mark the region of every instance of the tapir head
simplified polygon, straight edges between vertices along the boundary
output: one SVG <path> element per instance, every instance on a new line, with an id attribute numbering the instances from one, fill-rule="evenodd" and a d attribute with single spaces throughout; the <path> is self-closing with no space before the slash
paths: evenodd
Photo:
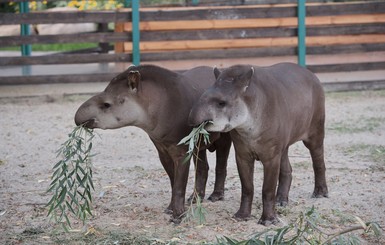
<path id="1" fill-rule="evenodd" d="M 203 93 L 197 103 L 193 107 L 189 116 L 189 123 L 194 126 L 206 121 L 210 121 L 212 122 L 206 125 L 206 130 L 213 132 L 227 132 L 243 124 L 247 120 L 248 114 L 248 108 L 245 101 L 245 94 L 251 81 L 254 71 L 253 66 L 235 65 L 221 72 L 216 68 L 214 68 L 214 72 L 216 79 L 215 84 Z"/>
<path id="2" fill-rule="evenodd" d="M 90 128 L 113 129 L 131 125 L 136 126 L 145 116 L 144 104 L 139 95 L 141 76 L 140 72 L 134 67 L 130 67 L 129 69 L 115 77 L 109 84 L 104 91 L 92 97 L 80 106 L 75 115 L 75 121 L 76 125 L 84 124 L 84 126 Z"/>

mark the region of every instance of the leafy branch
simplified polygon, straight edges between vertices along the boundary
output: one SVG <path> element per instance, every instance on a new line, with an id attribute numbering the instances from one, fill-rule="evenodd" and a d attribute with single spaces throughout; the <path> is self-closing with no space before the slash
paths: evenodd
<path id="1" fill-rule="evenodd" d="M 94 187 L 92 179 L 92 165 L 91 158 L 92 140 L 94 136 L 92 129 L 85 128 L 81 125 L 74 128 L 72 132 L 68 136 L 68 138 L 57 151 L 57 157 L 63 158 L 55 164 L 53 168 L 52 180 L 47 191 L 54 193 L 47 205 L 48 209 L 48 215 L 58 223 L 62 224 L 63 228 L 67 231 L 71 228 L 70 216 L 71 214 L 82 221 L 84 225 L 88 217 L 92 215 L 91 209 L 92 199 L 92 191 Z"/>
<path id="2" fill-rule="evenodd" d="M 254 244 L 259 245 L 272 244 L 276 245 L 283 244 L 315 244 L 319 245 L 336 244 L 360 244 L 360 240 L 355 235 L 344 236 L 347 234 L 357 230 L 362 230 L 366 233 L 373 232 L 376 237 L 381 236 L 381 228 L 376 222 L 363 222 L 359 217 L 354 216 L 355 219 L 359 224 L 334 233 L 325 232 L 321 227 L 325 222 L 313 206 L 310 210 L 301 213 L 297 219 L 292 223 L 277 229 L 268 229 L 254 235 L 251 239 L 239 241 L 228 237 L 217 238 L 217 245 L 233 245 Z"/>
<path id="3" fill-rule="evenodd" d="M 184 163 L 189 161 L 193 155 L 195 155 L 195 159 L 194 163 L 196 171 L 199 159 L 198 154 L 203 139 L 205 145 L 210 144 L 209 133 L 203 128 L 211 121 L 207 121 L 202 123 L 197 127 L 193 128 L 189 135 L 183 138 L 177 145 L 188 145 L 188 151 L 186 152 L 186 156 L 183 162 Z M 206 220 L 206 216 L 207 212 L 202 206 L 202 201 L 196 189 L 196 184 L 197 182 L 196 177 L 195 173 L 194 189 L 192 199 L 188 209 L 185 214 L 183 221 L 190 221 L 194 219 L 198 220 L 199 225 L 205 224 Z M 194 199 L 196 202 L 196 207 L 192 206 Z"/>

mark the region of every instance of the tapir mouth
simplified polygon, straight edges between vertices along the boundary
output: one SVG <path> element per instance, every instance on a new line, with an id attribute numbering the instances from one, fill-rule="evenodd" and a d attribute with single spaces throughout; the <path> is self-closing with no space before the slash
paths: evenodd
<path id="1" fill-rule="evenodd" d="M 201 122 L 194 125 L 190 125 L 193 127 L 198 127 L 203 124 L 206 124 L 205 128 L 207 125 L 214 123 L 213 122 L 210 118 L 210 120 L 205 120 Z"/>
<path id="2" fill-rule="evenodd" d="M 97 119 L 94 118 L 90 119 L 81 123 L 78 124 L 78 126 L 81 125 L 87 128 L 88 128 L 92 129 L 96 127 L 96 120 Z"/>

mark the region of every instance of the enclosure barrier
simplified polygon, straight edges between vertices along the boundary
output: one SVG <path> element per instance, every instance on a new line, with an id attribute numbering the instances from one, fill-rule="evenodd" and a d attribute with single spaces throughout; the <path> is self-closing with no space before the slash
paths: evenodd
<path id="1" fill-rule="evenodd" d="M 147 63 L 168 60 L 245 58 L 272 56 L 296 56 L 298 51 L 297 4 L 278 4 L 274 5 L 255 5 L 152 8 L 140 8 L 140 60 Z M 0 46 L 15 46 L 24 44 L 90 42 L 101 43 L 94 53 L 72 53 L 25 57 L 0 57 L 0 66 L 27 65 L 70 64 L 102 63 L 113 62 L 131 62 L 133 58 L 132 41 L 131 9 L 124 9 L 117 12 L 107 11 L 63 12 L 34 12 L 26 14 L 0 14 L 0 24 L 19 24 L 72 23 L 99 23 L 99 30 L 94 33 L 0 37 Z M 322 55 L 354 53 L 385 52 L 385 1 L 369 1 L 365 2 L 339 3 L 306 3 L 306 54 Z M 117 73 L 102 73 L 100 74 L 77 74 L 61 75 L 0 77 L 0 84 L 34 83 L 89 82 L 110 80 Z M 354 62 L 348 61 L 336 64 L 308 65 L 309 69 L 315 72 L 327 72 L 385 70 L 385 61 L 371 62 L 362 61 Z M 105 26 L 109 23 L 116 23 L 114 32 L 110 32 Z M 385 85 L 385 80 L 375 81 L 373 86 Z M 112 46 L 108 44 L 114 44 L 115 53 L 106 53 Z"/>
<path id="2" fill-rule="evenodd" d="M 142 61 L 148 61 L 215 58 L 221 59 L 232 58 L 257 57 L 283 55 L 297 55 L 297 15 L 295 3 L 286 5 L 260 6 L 202 7 L 146 9 L 141 9 L 140 33 L 141 37 L 140 48 Z M 385 51 L 385 2 L 361 2 L 357 3 L 313 3 L 307 5 L 306 14 L 306 22 L 307 30 L 306 45 L 308 54 L 327 54 L 380 51 Z M 361 64 L 344 64 L 337 66 L 310 67 L 314 72 L 327 71 L 345 71 L 361 69 L 363 70 L 385 68 L 385 63 L 373 64 L 359 63 Z M 115 44 L 115 52 L 120 53 L 132 53 L 132 42 L 125 42 Z M 131 33 L 131 23 L 117 23 L 115 31 L 119 33 Z"/>
<path id="3" fill-rule="evenodd" d="M 131 12 L 103 11 L 77 11 L 73 12 L 33 12 L 21 14 L 7 13 L 0 14 L 0 29 L 1 25 L 22 24 L 29 24 L 34 25 L 39 24 L 78 23 L 97 23 L 98 27 L 96 32 L 69 34 L 47 35 L 11 36 L 0 37 L 0 47 L 18 46 L 26 44 L 43 44 L 66 43 L 96 43 L 99 47 L 90 49 L 71 52 L 58 53 L 47 55 L 19 56 L 0 57 L 0 67 L 22 66 L 45 65 L 72 64 L 104 63 L 115 62 L 130 62 L 132 58 L 131 54 L 125 53 L 109 53 L 113 48 L 113 43 L 131 40 L 128 33 L 118 33 L 108 30 L 107 25 L 110 23 L 131 21 Z M 19 76 L 0 76 L 0 84 L 28 84 L 51 83 L 64 83 L 101 82 L 108 81 L 119 72 L 105 72 L 107 73 L 89 74 L 69 74 L 47 75 Z"/>

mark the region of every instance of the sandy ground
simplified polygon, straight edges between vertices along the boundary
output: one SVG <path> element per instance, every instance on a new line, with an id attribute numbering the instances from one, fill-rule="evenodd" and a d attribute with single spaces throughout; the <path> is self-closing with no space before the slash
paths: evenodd
<path id="1" fill-rule="evenodd" d="M 171 194 L 168 178 L 159 161 L 154 147 L 144 132 L 137 128 L 129 127 L 115 130 L 95 130 L 101 136 L 95 138 L 93 151 L 99 155 L 94 157 L 94 216 L 89 222 L 89 227 L 93 227 L 93 237 L 101 237 L 113 233 L 124 233 L 146 237 L 155 241 L 173 241 L 177 243 L 199 243 L 205 241 L 215 241 L 216 237 L 228 236 L 240 239 L 246 239 L 256 232 L 264 230 L 265 227 L 257 224 L 261 211 L 262 165 L 256 162 L 255 179 L 255 194 L 252 212 L 253 218 L 246 222 L 238 222 L 231 217 L 238 210 L 240 199 L 240 183 L 235 164 L 233 151 L 230 156 L 226 186 L 225 200 L 214 203 L 206 201 L 202 204 L 207 212 L 207 223 L 201 227 L 191 222 L 178 225 L 169 223 L 169 216 L 163 212 L 169 202 Z M 280 218 L 283 224 L 290 223 L 303 211 L 313 206 L 338 229 L 342 228 L 333 211 L 338 210 L 346 214 L 359 216 L 366 221 L 376 221 L 385 229 L 385 91 L 347 93 L 327 93 L 327 133 L 325 141 L 325 153 L 327 168 L 327 178 L 330 198 L 310 199 L 313 188 L 313 174 L 309 154 L 300 142 L 292 146 L 289 154 L 293 167 L 293 180 L 288 207 L 280 210 Z M 73 96 L 46 101 L 43 97 L 18 100 L 2 99 L 0 105 L 0 244 L 44 244 L 59 243 L 63 237 L 79 236 L 74 233 L 60 236 L 58 227 L 47 218 L 47 211 L 44 206 L 51 196 L 45 192 L 49 184 L 53 164 L 57 161 L 55 152 L 66 139 L 74 126 L 73 117 L 78 107 L 88 96 Z M 214 165 L 211 166 L 207 190 L 208 195 L 213 188 Z M 385 240 L 377 241 L 370 237 L 362 237 L 362 243 L 376 244 L 385 242 Z M 193 168 L 191 168 L 190 179 L 186 193 L 191 194 L 193 181 Z M 71 244 L 78 244 L 75 238 L 65 242 Z M 114 243 L 119 245 L 119 237 Z M 210 155 L 211 162 L 215 159 Z"/>

